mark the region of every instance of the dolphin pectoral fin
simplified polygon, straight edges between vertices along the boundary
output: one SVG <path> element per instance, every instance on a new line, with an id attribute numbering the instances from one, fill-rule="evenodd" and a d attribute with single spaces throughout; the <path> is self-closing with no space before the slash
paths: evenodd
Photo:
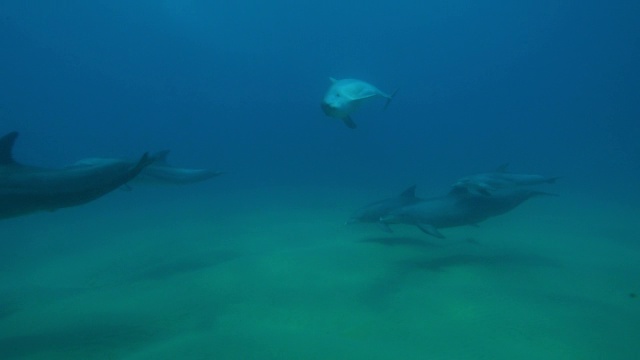
<path id="1" fill-rule="evenodd" d="M 419 223 L 415 225 L 421 230 L 427 234 L 435 237 L 440 239 L 444 239 L 446 237 L 440 233 L 434 226 L 430 224 Z"/>
<path id="2" fill-rule="evenodd" d="M 376 223 L 378 224 L 380 229 L 385 232 L 387 233 L 391 233 L 393 232 L 392 230 L 387 223 L 385 223 L 380 221 Z"/>
<path id="3" fill-rule="evenodd" d="M 350 128 L 350 129 L 354 129 L 358 127 L 357 126 L 353 120 L 352 120 L 350 116 L 349 116 L 342 118 L 342 119 L 346 126 Z"/>

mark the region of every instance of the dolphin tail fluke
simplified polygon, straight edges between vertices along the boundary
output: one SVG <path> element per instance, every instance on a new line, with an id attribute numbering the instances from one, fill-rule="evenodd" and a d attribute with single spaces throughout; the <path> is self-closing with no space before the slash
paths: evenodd
<path id="1" fill-rule="evenodd" d="M 357 126 L 356 123 L 352 120 L 350 116 L 349 116 L 342 118 L 342 119 L 346 126 L 350 128 L 350 129 L 354 129 L 358 127 Z"/>
<path id="2" fill-rule="evenodd" d="M 393 93 L 389 95 L 385 95 L 385 96 L 387 99 L 387 100 L 384 106 L 383 111 L 387 109 L 390 103 L 395 96 L 398 90 L 397 88 Z"/>

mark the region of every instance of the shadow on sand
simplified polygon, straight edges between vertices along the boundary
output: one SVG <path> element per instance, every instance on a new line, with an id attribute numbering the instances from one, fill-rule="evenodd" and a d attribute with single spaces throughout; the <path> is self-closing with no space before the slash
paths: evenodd
<path id="1" fill-rule="evenodd" d="M 426 256 L 409 259 L 399 260 L 396 264 L 397 266 L 391 268 L 386 275 L 378 278 L 366 288 L 360 295 L 360 300 L 367 305 L 377 307 L 387 307 L 392 305 L 394 295 L 402 290 L 406 284 L 407 279 L 417 273 L 425 271 L 436 273 L 444 271 L 449 268 L 468 266 L 483 268 L 493 268 L 506 271 L 517 268 L 562 268 L 561 264 L 554 260 L 543 256 L 513 252 L 509 253 L 487 254 L 458 254 L 432 257 Z"/>
<path id="2" fill-rule="evenodd" d="M 561 265 L 556 261 L 546 257 L 531 254 L 511 253 L 503 253 L 501 254 L 475 255 L 476 254 L 458 254 L 435 258 L 424 259 L 420 258 L 402 261 L 400 267 L 410 270 L 417 270 L 440 271 L 450 267 L 465 266 L 494 267 L 502 266 L 507 267 L 561 267 Z"/>
<path id="3" fill-rule="evenodd" d="M 0 353 L 3 359 L 22 359 L 43 356 L 52 356 L 56 353 L 61 354 L 78 356 L 78 358 L 91 358 L 97 354 L 102 354 L 103 358 L 110 358 L 108 353 L 113 353 L 115 358 L 118 351 L 129 350 L 157 340 L 163 336 L 150 328 L 129 323 L 107 322 L 96 321 L 92 319 L 84 323 L 66 328 L 58 328 L 40 333 L 11 336 L 0 339 Z"/>

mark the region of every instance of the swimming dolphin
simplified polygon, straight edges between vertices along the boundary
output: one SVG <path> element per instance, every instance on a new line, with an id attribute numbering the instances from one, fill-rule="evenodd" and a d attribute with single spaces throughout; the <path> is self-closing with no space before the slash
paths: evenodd
<path id="1" fill-rule="evenodd" d="M 372 85 L 363 81 L 354 79 L 346 79 L 338 80 L 330 78 L 332 84 L 325 95 L 321 104 L 322 109 L 326 115 L 343 120 L 346 126 L 353 129 L 357 127 L 350 115 L 356 110 L 365 102 L 372 98 L 379 96 L 386 98 L 385 109 L 389 104 L 395 94 L 388 95 Z"/>
<path id="2" fill-rule="evenodd" d="M 502 189 L 495 192 L 490 196 L 483 196 L 461 191 L 451 192 L 444 196 L 424 200 L 414 204 L 400 208 L 379 219 L 384 223 L 396 223 L 414 225 L 427 234 L 440 238 L 445 238 L 437 229 L 467 225 L 474 225 L 489 218 L 503 214 L 513 209 L 531 197 L 542 195 L 552 195 L 524 188 L 518 189 Z"/>
<path id="3" fill-rule="evenodd" d="M 214 177 L 220 176 L 224 173 L 207 169 L 201 169 L 181 168 L 170 165 L 167 161 L 169 150 L 165 150 L 153 154 L 154 162 L 141 171 L 141 173 L 132 181 L 133 183 L 178 185 L 189 184 L 204 181 Z M 93 165 L 112 162 L 126 161 L 127 160 L 103 158 L 88 158 L 76 162 L 76 165 Z"/>
<path id="4" fill-rule="evenodd" d="M 0 219 L 15 217 L 39 211 L 51 211 L 61 208 L 76 206 L 84 204 L 96 199 L 120 187 L 137 176 L 141 170 L 150 164 L 153 160 L 146 152 L 136 163 L 122 162 L 115 162 L 92 166 L 73 166 L 57 169 L 42 168 L 24 165 L 16 162 L 13 158 L 12 151 L 15 141 L 18 136 L 18 132 L 12 132 L 0 138 Z"/>
<path id="5" fill-rule="evenodd" d="M 555 183 L 558 177 L 545 177 L 540 175 L 536 175 L 509 173 L 506 169 L 508 165 L 504 164 L 493 172 L 478 174 L 461 178 L 453 184 L 453 189 L 466 189 L 473 193 L 489 196 L 494 192 L 499 189 L 511 188 L 521 186 L 527 186 L 543 184 L 550 184 Z"/>
<path id="6" fill-rule="evenodd" d="M 422 200 L 415 196 L 415 192 L 416 186 L 414 185 L 402 192 L 399 196 L 374 202 L 358 210 L 351 216 L 347 222 L 347 224 L 358 223 L 377 223 L 384 232 L 392 232 L 388 225 L 385 223 L 380 221 L 380 218 L 387 215 L 391 212 L 406 206 L 414 204 Z"/>

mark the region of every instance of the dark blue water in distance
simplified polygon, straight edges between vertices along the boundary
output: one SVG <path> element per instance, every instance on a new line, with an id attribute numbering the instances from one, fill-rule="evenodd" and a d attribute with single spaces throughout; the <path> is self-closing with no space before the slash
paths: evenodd
<path id="1" fill-rule="evenodd" d="M 27 1 L 7 0 L 0 2 L 0 133 L 21 132 L 13 154 L 22 163 L 59 168 L 86 157 L 138 158 L 143 152 L 171 149 L 171 161 L 177 165 L 225 171 L 222 177 L 190 186 L 117 191 L 82 207 L 0 221 L 0 259 L 15 257 L 1 268 L 0 337 L 0 359 L 96 358 L 281 358 L 468 358 L 629 359 L 640 355 L 640 348 L 632 335 L 640 321 L 640 236 L 636 224 L 640 210 L 640 1 L 425 1 L 161 0 Z M 390 237 L 373 226 L 343 228 L 344 221 L 357 207 L 417 184 L 419 196 L 441 195 L 459 177 L 492 170 L 505 162 L 515 172 L 560 176 L 557 184 L 541 188 L 560 197 L 533 200 L 502 219 L 480 227 L 450 230 L 451 239 L 476 239 L 483 248 L 437 241 L 409 226 Z M 362 79 L 389 93 L 399 90 L 385 111 L 383 99 L 375 99 L 353 114 L 355 131 L 323 113 L 319 105 L 332 77 Z M 440 271 L 420 270 L 407 275 L 397 267 L 419 258 L 460 260 Z M 138 264 L 174 264 L 156 271 L 158 278 L 140 280 Z M 235 254 L 218 262 L 202 261 L 203 248 Z M 552 258 L 554 266 L 527 267 L 529 258 Z M 175 301 L 159 300 L 166 291 L 188 294 Z M 524 256 L 501 262 L 505 250 Z M 414 241 L 430 241 L 434 248 L 416 247 Z M 95 329 L 84 318 L 102 318 Z M 493 336 L 478 339 L 472 335 L 485 331 Z M 501 318 L 504 307 L 514 312 Z"/>

